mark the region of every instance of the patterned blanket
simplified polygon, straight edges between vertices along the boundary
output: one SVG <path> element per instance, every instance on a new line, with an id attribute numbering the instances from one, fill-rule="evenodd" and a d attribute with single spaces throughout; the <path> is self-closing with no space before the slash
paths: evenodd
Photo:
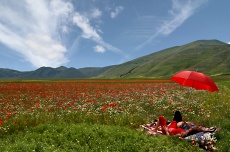
<path id="1" fill-rule="evenodd" d="M 215 138 L 214 133 L 206 132 L 198 132 L 200 133 L 196 133 L 196 134 L 185 137 L 184 139 L 189 141 L 189 143 L 190 141 L 192 145 L 199 145 L 199 147 L 206 150 L 213 151 L 216 149 L 213 145 L 213 143 L 217 141 L 216 136 Z"/>
<path id="2" fill-rule="evenodd" d="M 189 141 L 192 145 L 197 145 L 201 148 L 205 150 L 212 151 L 216 150 L 216 149 L 213 145 L 217 140 L 215 136 L 215 131 L 220 130 L 218 129 L 217 129 L 213 132 L 212 133 L 207 130 L 212 130 L 209 128 L 214 128 L 213 127 L 207 128 L 206 127 L 207 131 L 203 132 L 201 132 L 188 136 L 182 139 Z M 162 134 L 162 133 L 160 126 L 158 131 L 154 131 L 155 125 L 153 124 L 143 124 L 145 125 L 141 125 L 141 128 L 149 134 L 153 135 Z"/>
<path id="3" fill-rule="evenodd" d="M 161 127 L 159 127 L 158 131 L 154 131 L 155 127 L 155 125 L 149 124 L 145 124 L 140 126 L 145 130 L 145 132 L 146 130 L 148 134 L 154 135 L 158 134 L 162 134 Z"/>

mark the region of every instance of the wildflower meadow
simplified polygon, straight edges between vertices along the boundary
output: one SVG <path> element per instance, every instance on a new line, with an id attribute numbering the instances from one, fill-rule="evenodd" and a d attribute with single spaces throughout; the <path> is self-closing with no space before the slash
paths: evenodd
<path id="1" fill-rule="evenodd" d="M 179 140 L 175 137 L 161 136 L 150 136 L 139 130 L 139 125 L 151 122 L 159 116 L 164 115 L 167 119 L 171 120 L 175 111 L 179 109 L 186 120 L 192 121 L 204 126 L 217 126 L 221 129 L 216 133 L 217 139 L 215 146 L 220 151 L 229 151 L 230 147 L 230 93 L 230 80 L 217 80 L 216 84 L 220 87 L 218 92 L 198 91 L 191 88 L 181 86 L 169 80 L 140 79 L 118 80 L 86 80 L 0 80 L 0 151 L 163 151 L 195 151 L 200 149 L 187 142 Z"/>

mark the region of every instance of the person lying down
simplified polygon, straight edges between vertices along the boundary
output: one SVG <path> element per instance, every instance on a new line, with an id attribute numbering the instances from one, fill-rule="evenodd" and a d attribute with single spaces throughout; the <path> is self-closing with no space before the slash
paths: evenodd
<path id="1" fill-rule="evenodd" d="M 208 127 L 199 126 L 194 123 L 190 122 L 186 122 L 182 116 L 180 112 L 181 111 L 176 111 L 174 114 L 173 120 L 168 122 L 164 116 L 159 116 L 157 120 L 156 118 L 153 123 L 144 125 L 142 125 L 142 127 L 150 131 L 154 134 L 159 133 L 163 134 L 168 135 L 178 136 L 183 138 L 200 132 L 215 132 L 217 128 L 216 127 L 206 128 Z"/>

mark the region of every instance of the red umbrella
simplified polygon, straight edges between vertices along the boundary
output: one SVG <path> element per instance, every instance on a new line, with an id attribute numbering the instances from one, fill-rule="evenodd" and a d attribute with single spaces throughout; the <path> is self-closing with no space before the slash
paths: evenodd
<path id="1" fill-rule="evenodd" d="M 193 71 L 189 71 L 185 70 L 186 71 L 182 71 L 172 76 L 171 79 L 172 80 L 182 85 L 182 86 L 186 86 L 194 88 L 197 90 L 207 90 L 212 92 L 217 91 L 218 91 L 218 88 L 211 78 L 202 73 Z"/>

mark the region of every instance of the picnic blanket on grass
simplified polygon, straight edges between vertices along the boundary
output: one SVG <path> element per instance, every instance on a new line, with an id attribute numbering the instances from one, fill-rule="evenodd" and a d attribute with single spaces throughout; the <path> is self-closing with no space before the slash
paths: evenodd
<path id="1" fill-rule="evenodd" d="M 215 131 L 214 133 L 206 132 L 201 132 L 185 137 L 184 139 L 189 141 L 189 143 L 190 141 L 192 145 L 197 145 L 201 148 L 209 151 L 214 151 L 216 149 L 213 145 L 213 143 L 217 141 L 216 137 L 214 135 Z"/>
<path id="2" fill-rule="evenodd" d="M 192 145 L 197 145 L 201 148 L 205 150 L 212 151 L 216 150 L 216 149 L 213 144 L 213 142 L 214 144 L 217 140 L 215 136 L 215 131 L 211 133 L 212 132 L 208 132 L 209 129 L 214 127 L 207 128 L 206 126 L 207 131 L 205 132 L 201 132 L 188 136 L 182 139 L 189 141 Z M 152 135 L 163 134 L 161 130 L 161 127 L 159 127 L 158 131 L 154 131 L 155 127 L 155 125 L 151 124 L 143 124 L 145 125 L 141 125 L 142 129 L 147 132 L 147 133 Z M 220 129 L 215 129 L 218 130 Z"/>
<path id="3" fill-rule="evenodd" d="M 155 125 L 149 124 L 145 124 L 140 126 L 145 130 L 145 132 L 146 130 L 148 134 L 154 135 L 158 134 L 162 134 L 161 128 L 159 125 L 159 129 L 157 131 L 153 131 L 154 128 L 155 130 Z"/>

